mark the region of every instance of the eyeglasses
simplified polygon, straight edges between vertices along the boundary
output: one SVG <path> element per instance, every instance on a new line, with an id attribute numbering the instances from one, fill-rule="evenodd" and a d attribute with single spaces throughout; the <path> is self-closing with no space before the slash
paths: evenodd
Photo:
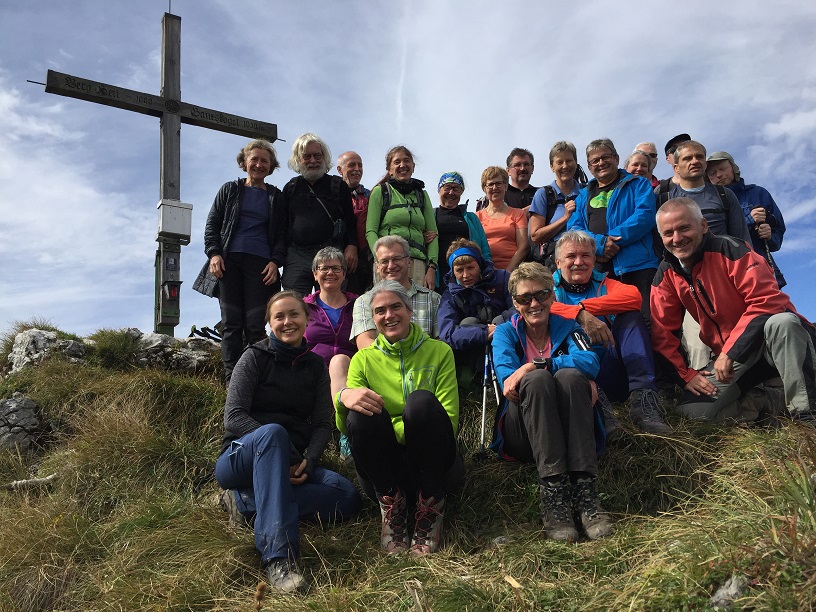
<path id="1" fill-rule="evenodd" d="M 340 274 L 343 270 L 342 266 L 318 266 L 317 271 L 323 273 L 332 272 L 336 274 Z"/>
<path id="2" fill-rule="evenodd" d="M 512 168 L 516 169 L 529 168 L 533 167 L 533 164 L 529 162 L 516 162 L 511 165 Z"/>
<path id="3" fill-rule="evenodd" d="M 308 161 L 312 160 L 318 161 L 322 161 L 324 156 L 322 152 L 312 154 L 310 153 L 303 153 L 300 158 L 304 161 Z"/>
<path id="4" fill-rule="evenodd" d="M 514 295 L 513 298 L 519 305 L 530 305 L 534 299 L 539 303 L 542 304 L 548 299 L 552 291 L 548 289 L 544 289 L 534 292 Z"/>
<path id="5" fill-rule="evenodd" d="M 493 182 L 489 182 L 485 184 L 485 188 L 490 189 L 498 188 L 507 184 L 503 181 L 497 181 Z"/>
<path id="6" fill-rule="evenodd" d="M 591 167 L 596 167 L 613 159 L 614 159 L 614 156 L 610 154 L 605 154 L 601 156 L 592 160 L 588 160 L 588 165 Z"/>
<path id="7" fill-rule="evenodd" d="M 446 184 L 442 186 L 441 191 L 448 193 L 462 193 L 463 189 L 460 185 L 456 184 Z"/>
<path id="8" fill-rule="evenodd" d="M 392 264 L 398 264 L 404 260 L 410 257 L 406 255 L 407 256 L 396 257 L 381 259 L 377 261 L 378 265 L 383 267 L 387 267 Z"/>
<path id="9" fill-rule="evenodd" d="M 658 158 L 658 154 L 656 153 L 647 153 L 648 156 L 653 159 L 657 159 Z"/>

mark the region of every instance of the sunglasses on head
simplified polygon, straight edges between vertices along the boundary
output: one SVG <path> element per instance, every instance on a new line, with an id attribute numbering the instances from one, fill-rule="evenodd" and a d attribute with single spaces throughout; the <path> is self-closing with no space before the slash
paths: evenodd
<path id="1" fill-rule="evenodd" d="M 544 289 L 542 290 L 530 293 L 520 294 L 514 295 L 513 298 L 519 305 L 528 305 L 532 303 L 533 299 L 542 304 L 548 299 L 552 291 L 548 289 Z"/>

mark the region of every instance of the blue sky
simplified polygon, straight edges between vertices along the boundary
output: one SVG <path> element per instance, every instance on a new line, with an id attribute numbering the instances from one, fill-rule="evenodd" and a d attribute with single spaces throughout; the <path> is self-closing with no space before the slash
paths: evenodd
<path id="1" fill-rule="evenodd" d="M 786 0 L 664 3 L 611 3 L 599 0 L 576 3 L 417 0 L 412 3 L 173 0 L 172 11 L 181 17 L 182 100 L 279 125 L 277 149 L 283 167 L 268 179 L 280 187 L 293 175 L 284 165 L 295 137 L 310 130 L 325 138 L 334 155 L 353 148 L 365 159 L 364 185 L 374 184 L 384 173 L 384 152 L 402 142 L 417 155 L 416 177 L 434 187 L 442 172 L 457 169 L 468 182 L 465 198 L 477 199 L 479 173 L 488 165 L 501 165 L 513 146 L 529 147 L 537 156 L 534 185 L 552 181 L 546 155 L 554 141 L 567 139 L 582 149 L 592 138 L 611 137 L 623 157 L 641 140 L 664 141 L 686 131 L 712 151 L 723 149 L 733 154 L 747 181 L 767 187 L 781 208 L 789 229 L 777 260 L 790 283 L 786 289 L 801 312 L 816 319 L 816 291 L 813 284 L 816 198 L 811 190 L 816 174 L 816 3 Z M 0 262 L 0 331 L 15 321 L 42 317 L 68 332 L 87 334 L 99 328 L 135 327 L 148 332 L 153 326 L 153 266 L 159 192 L 159 121 L 154 118 L 51 94 L 25 80 L 43 81 L 49 69 L 146 92 L 160 92 L 161 17 L 168 8 L 167 1 L 33 0 L 0 3 Z M 183 124 L 181 158 L 181 199 L 194 205 L 192 245 L 182 248 L 182 317 L 175 335 L 186 336 L 191 325 L 213 325 L 219 318 L 217 303 L 192 291 L 191 284 L 203 262 L 203 225 L 219 185 L 243 175 L 234 158 L 247 139 Z M 671 172 L 662 159 L 655 172 L 661 179 Z"/>

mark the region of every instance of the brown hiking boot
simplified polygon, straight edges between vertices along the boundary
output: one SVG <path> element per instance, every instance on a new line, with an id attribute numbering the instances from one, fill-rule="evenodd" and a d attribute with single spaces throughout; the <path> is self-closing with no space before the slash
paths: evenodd
<path id="1" fill-rule="evenodd" d="M 239 530 L 251 527 L 251 521 L 238 510 L 237 504 L 234 496 L 239 492 L 232 490 L 224 490 L 219 493 L 218 499 L 220 508 L 228 514 L 228 525 L 231 530 Z"/>
<path id="2" fill-rule="evenodd" d="M 589 539 L 593 540 L 608 536 L 612 531 L 612 523 L 610 517 L 601 509 L 597 488 L 596 478 L 578 478 L 572 484 L 572 503 L 576 518 L 576 523 L 580 523 Z"/>
<path id="3" fill-rule="evenodd" d="M 408 549 L 407 532 L 407 507 L 403 492 L 399 488 L 393 496 L 378 496 L 382 519 L 381 538 L 381 547 L 390 554 L 401 552 Z"/>
<path id="4" fill-rule="evenodd" d="M 561 474 L 558 481 L 539 485 L 540 503 L 540 509 L 547 537 L 554 540 L 573 542 L 578 539 L 578 533 L 573 522 L 571 504 L 569 475 Z"/>
<path id="5" fill-rule="evenodd" d="M 415 518 L 415 525 L 414 532 L 411 542 L 410 553 L 414 556 L 423 556 L 436 552 L 440 547 L 444 514 L 445 501 L 444 497 L 437 501 L 434 497 L 423 498 L 421 492 L 418 497 Z"/>

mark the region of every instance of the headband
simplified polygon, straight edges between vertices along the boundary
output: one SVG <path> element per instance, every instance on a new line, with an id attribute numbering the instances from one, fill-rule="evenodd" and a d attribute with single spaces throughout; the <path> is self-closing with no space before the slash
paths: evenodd
<path id="1" fill-rule="evenodd" d="M 462 256 L 469 256 L 473 258 L 478 262 L 481 267 L 483 261 L 480 252 L 476 249 L 469 247 L 462 247 L 455 250 L 448 258 L 448 263 L 450 268 L 453 268 L 454 261 L 458 258 Z"/>

